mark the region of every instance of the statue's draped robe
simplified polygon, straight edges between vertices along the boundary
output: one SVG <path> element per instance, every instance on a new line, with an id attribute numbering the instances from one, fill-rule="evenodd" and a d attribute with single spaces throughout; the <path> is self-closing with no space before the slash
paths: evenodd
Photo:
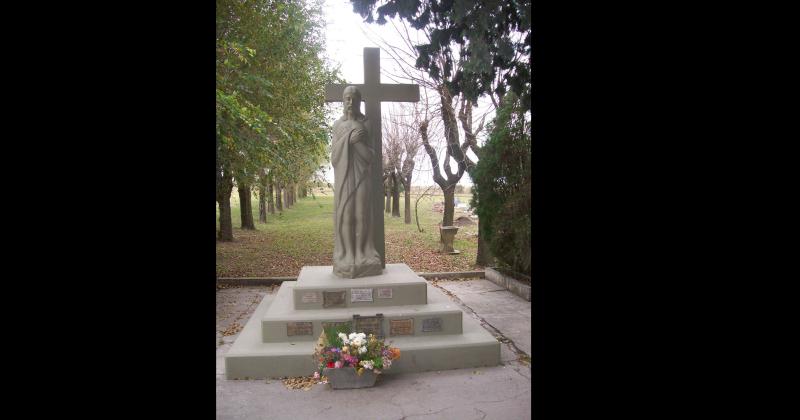
<path id="1" fill-rule="evenodd" d="M 382 267 L 380 257 L 374 246 L 370 229 L 373 202 L 370 169 L 371 161 L 375 158 L 370 142 L 364 117 L 357 120 L 346 120 L 341 118 L 335 122 L 333 129 L 332 165 L 334 170 L 334 203 L 335 207 L 334 218 L 335 242 L 334 246 L 333 267 L 334 274 L 341 277 L 352 278 L 382 274 Z"/>

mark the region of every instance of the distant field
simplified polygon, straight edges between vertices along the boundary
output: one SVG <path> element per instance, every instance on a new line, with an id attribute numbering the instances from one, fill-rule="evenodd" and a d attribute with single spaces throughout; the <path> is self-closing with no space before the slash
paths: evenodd
<path id="1" fill-rule="evenodd" d="M 258 202 L 254 197 L 253 210 L 257 231 L 241 230 L 240 208 L 236 191 L 232 194 L 231 201 L 235 241 L 231 243 L 217 241 L 216 262 L 218 277 L 251 277 L 296 276 L 303 265 L 331 265 L 333 248 L 333 197 L 329 190 L 321 193 L 317 190 L 314 195 L 300 200 L 290 209 L 286 209 L 280 214 L 268 214 L 266 223 L 258 223 Z M 466 271 L 478 269 L 474 264 L 477 248 L 477 224 L 460 227 L 453 246 L 462 253 L 458 255 L 444 255 L 438 253 L 438 226 L 443 214 L 432 210 L 435 201 L 441 201 L 442 197 L 425 197 L 420 200 L 418 211 L 421 226 L 425 232 L 418 232 L 413 210 L 416 197 L 412 193 L 412 224 L 406 225 L 403 220 L 403 198 L 401 193 L 400 218 L 384 213 L 387 263 L 405 263 L 418 272 Z M 471 196 L 467 193 L 455 196 L 464 203 L 468 202 Z M 456 209 L 455 219 L 466 214 Z M 217 208 L 217 230 L 219 225 Z"/>

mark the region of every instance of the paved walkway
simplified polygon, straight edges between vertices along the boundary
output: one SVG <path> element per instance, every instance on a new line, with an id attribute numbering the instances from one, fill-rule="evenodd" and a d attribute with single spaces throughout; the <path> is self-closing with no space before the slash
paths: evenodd
<path id="1" fill-rule="evenodd" d="M 333 391 L 326 385 L 315 385 L 308 391 L 287 389 L 280 380 L 229 381 L 224 378 L 224 355 L 262 298 L 275 290 L 270 287 L 248 287 L 217 290 L 217 338 L 216 397 L 217 419 L 321 419 L 332 420 L 387 419 L 392 420 L 415 419 L 531 419 L 531 372 L 529 364 L 531 348 L 531 304 L 485 279 L 466 280 L 443 280 L 431 282 L 443 290 L 465 310 L 465 316 L 472 316 L 480 320 L 486 329 L 501 341 L 501 365 L 496 367 L 379 376 L 379 384 L 371 388 Z"/>

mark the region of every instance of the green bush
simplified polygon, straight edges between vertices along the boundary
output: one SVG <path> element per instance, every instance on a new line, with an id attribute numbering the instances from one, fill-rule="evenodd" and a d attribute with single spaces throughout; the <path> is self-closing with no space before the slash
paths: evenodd
<path id="1" fill-rule="evenodd" d="M 480 234 L 487 242 L 491 251 L 501 266 L 530 276 L 531 270 L 530 242 L 531 236 L 531 144 L 530 121 L 525 118 L 524 106 L 513 93 L 508 93 L 504 99 L 504 104 L 498 111 L 495 120 L 489 125 L 490 137 L 482 149 L 480 158 L 475 168 L 470 172 L 473 183 L 471 203 L 480 219 Z"/>

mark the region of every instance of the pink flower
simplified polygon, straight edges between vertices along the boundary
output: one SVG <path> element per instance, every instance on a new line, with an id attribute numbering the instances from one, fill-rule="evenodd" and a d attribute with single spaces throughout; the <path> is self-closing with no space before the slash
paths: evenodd
<path id="1" fill-rule="evenodd" d="M 319 379 L 320 377 L 319 372 L 314 372 L 313 378 L 315 379 Z"/>
<path id="2" fill-rule="evenodd" d="M 337 368 L 341 368 L 342 366 L 342 362 L 343 361 L 339 360 L 335 362 L 334 367 Z"/>

